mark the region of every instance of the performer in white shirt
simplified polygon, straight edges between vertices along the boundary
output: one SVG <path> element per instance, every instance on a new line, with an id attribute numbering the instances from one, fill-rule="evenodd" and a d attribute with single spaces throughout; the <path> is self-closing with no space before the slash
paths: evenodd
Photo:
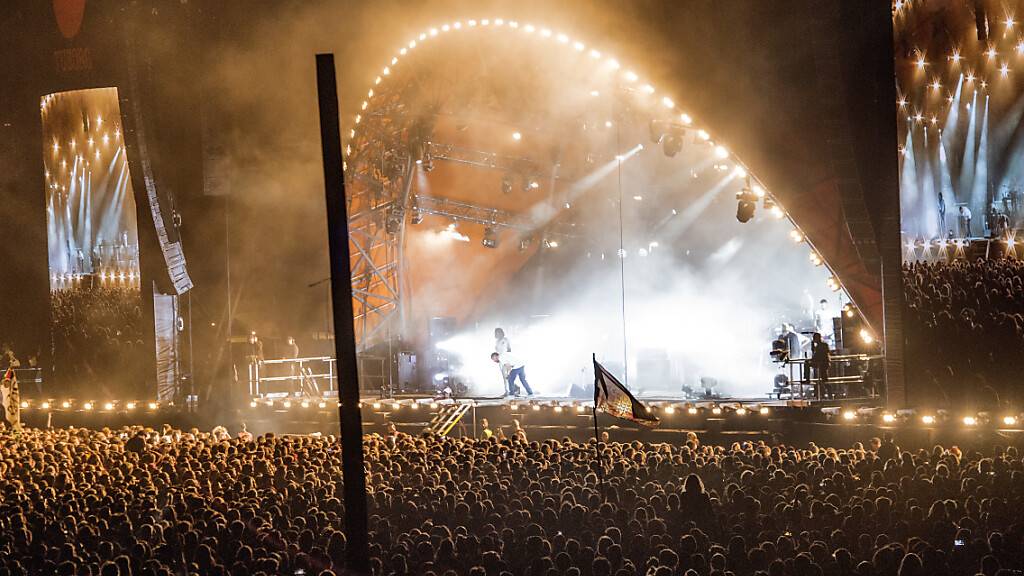
<path id="1" fill-rule="evenodd" d="M 508 370 L 507 374 L 507 391 L 509 395 L 515 396 L 519 395 L 515 381 L 517 377 L 525 389 L 528 396 L 532 396 L 533 392 L 526 379 L 525 372 L 525 362 L 514 356 L 511 352 L 507 352 L 500 354 L 494 351 L 491 355 L 492 361 L 499 364 L 503 369 Z"/>
<path id="2" fill-rule="evenodd" d="M 821 299 L 818 308 L 815 312 L 815 322 L 816 332 L 820 333 L 825 341 L 831 344 L 834 336 L 834 330 L 833 319 L 836 315 L 829 304 L 828 299 Z"/>
<path id="3" fill-rule="evenodd" d="M 511 345 L 502 328 L 499 327 L 494 329 L 495 345 L 495 353 L 501 354 L 511 352 Z"/>

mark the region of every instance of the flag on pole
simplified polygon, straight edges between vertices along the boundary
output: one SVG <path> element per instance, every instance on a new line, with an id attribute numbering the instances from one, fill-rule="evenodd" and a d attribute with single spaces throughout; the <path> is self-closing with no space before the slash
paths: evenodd
<path id="1" fill-rule="evenodd" d="M 13 368 L 8 368 L 3 377 L 2 383 L 0 383 L 0 394 L 2 394 L 2 405 L 4 417 L 13 430 L 21 430 L 20 413 L 20 395 L 18 382 L 15 374 Z"/>
<path id="2" fill-rule="evenodd" d="M 659 419 L 651 413 L 650 409 L 638 400 L 609 372 L 594 358 L 595 385 L 594 396 L 595 408 L 616 417 L 634 422 L 647 427 L 654 427 L 661 423 Z"/>

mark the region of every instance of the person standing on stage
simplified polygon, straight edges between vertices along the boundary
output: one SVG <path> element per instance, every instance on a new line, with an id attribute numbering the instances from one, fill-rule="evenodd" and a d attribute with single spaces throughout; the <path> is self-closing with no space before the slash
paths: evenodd
<path id="1" fill-rule="evenodd" d="M 821 333 L 826 342 L 830 342 L 833 340 L 834 332 L 833 318 L 836 316 L 830 307 L 827 299 L 821 299 L 818 308 L 815 312 L 815 323 L 816 331 Z"/>
<path id="2" fill-rule="evenodd" d="M 945 221 L 946 206 L 945 205 L 944 197 L 941 191 L 940 191 L 937 198 L 938 214 L 939 227 L 938 230 L 938 237 L 942 237 L 943 232 L 946 228 Z"/>
<path id="3" fill-rule="evenodd" d="M 494 331 L 495 345 L 494 352 L 500 355 L 511 352 L 511 345 L 509 340 L 501 327 L 496 327 Z M 509 375 L 506 365 L 499 363 L 503 383 L 507 383 Z"/>
<path id="4" fill-rule="evenodd" d="M 970 209 L 966 206 L 959 206 L 959 220 L 960 234 L 961 238 L 971 238 L 971 221 L 972 215 Z"/>
<path id="5" fill-rule="evenodd" d="M 518 396 L 518 389 L 515 383 L 517 377 L 525 389 L 527 395 L 532 397 L 533 393 L 526 379 L 525 372 L 525 362 L 508 352 L 501 354 L 494 352 L 491 356 L 492 361 L 499 364 L 504 369 L 508 369 L 507 384 L 507 389 L 508 395 Z"/>
<path id="6" fill-rule="evenodd" d="M 830 352 L 828 344 L 823 340 L 821 333 L 815 332 L 813 336 L 811 346 L 812 350 L 809 365 L 814 369 L 816 378 L 818 379 L 817 392 L 818 399 L 820 400 L 826 397 L 835 397 L 832 388 L 828 381 L 830 364 Z"/>

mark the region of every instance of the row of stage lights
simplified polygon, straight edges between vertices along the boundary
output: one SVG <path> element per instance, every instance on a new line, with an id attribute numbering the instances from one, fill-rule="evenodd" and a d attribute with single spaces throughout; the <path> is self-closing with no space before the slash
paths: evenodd
<path id="1" fill-rule="evenodd" d="M 517 31 L 526 36 L 550 39 L 578 53 L 586 53 L 594 61 L 621 75 L 621 80 L 629 86 L 638 86 L 637 91 L 652 98 L 657 91 L 651 84 L 641 82 L 639 75 L 631 70 L 624 70 L 617 59 L 604 55 L 596 49 L 588 49 L 584 43 L 571 38 L 566 34 L 530 24 L 521 24 L 517 21 L 500 18 L 486 19 L 450 22 L 425 30 L 402 46 L 375 79 L 355 118 L 355 126 L 349 132 L 350 140 L 354 138 L 363 118 L 362 113 L 368 109 L 379 85 L 392 74 L 393 68 L 422 43 L 442 35 L 470 29 L 501 29 Z M 665 154 L 672 157 L 682 146 L 682 134 L 687 131 L 693 132 L 698 140 L 712 147 L 716 158 L 720 160 L 729 159 L 730 153 L 726 147 L 714 141 L 708 130 L 693 128 L 693 118 L 687 113 L 679 110 L 672 98 L 664 95 L 659 101 L 665 109 L 677 115 L 672 122 L 651 121 L 652 138 L 658 136 L 657 141 L 663 144 Z M 777 220 L 788 216 L 777 200 L 758 183 L 751 185 L 747 169 L 737 162 L 735 169 L 737 175 L 747 181 L 747 186 L 737 194 L 738 205 L 737 219 L 744 223 L 753 217 L 757 202 L 762 202 L 762 207 Z M 828 279 L 828 286 L 833 292 L 843 289 L 837 277 L 833 275 Z M 497 247 L 496 236 L 493 231 L 482 241 L 486 247 Z M 825 262 L 812 246 L 811 261 L 816 265 L 821 265 Z M 797 227 L 790 233 L 799 243 L 807 239 Z M 539 187 L 539 183 L 534 179 L 527 179 L 524 185 L 532 189 Z M 514 131 L 510 137 L 517 142 L 524 138 L 522 131 Z M 351 156 L 352 150 L 351 141 L 345 147 L 346 156 Z M 550 248 L 558 245 L 552 240 Z M 507 187 L 503 180 L 503 190 Z"/>
<path id="2" fill-rule="evenodd" d="M 850 424 L 863 423 L 867 424 L 902 425 L 920 425 L 926 427 L 934 427 L 956 425 L 961 425 L 967 428 L 990 427 L 994 426 L 998 428 L 1015 428 L 1022 419 L 1019 415 L 1008 414 L 1001 416 L 994 416 L 990 413 L 983 412 L 956 417 L 943 410 L 932 412 L 919 412 L 915 410 L 901 410 L 894 413 L 890 412 L 879 412 L 875 409 L 853 409 L 827 408 L 822 410 L 828 417 Z"/>
<path id="3" fill-rule="evenodd" d="M 100 402 L 92 400 L 82 401 L 71 399 L 60 400 L 50 399 L 39 401 L 24 398 L 20 403 L 21 410 L 93 412 L 132 412 L 138 410 L 158 411 L 162 405 L 158 402 L 152 401 L 147 402 L 133 401 L 110 401 Z"/>
<path id="4" fill-rule="evenodd" d="M 123 270 L 117 271 L 108 271 L 106 270 L 94 275 L 99 277 L 102 282 L 124 282 L 133 283 L 141 277 L 133 268 L 127 272 Z M 78 283 L 91 274 L 77 273 L 62 273 L 60 274 L 51 274 L 51 281 L 54 283 Z"/>
<path id="5" fill-rule="evenodd" d="M 691 403 L 652 402 L 646 405 L 656 414 L 667 415 L 711 416 L 715 417 L 733 415 L 742 417 L 755 414 L 766 416 L 770 414 L 770 408 L 762 405 L 743 406 L 725 405 L 698 406 Z M 253 399 L 249 404 L 251 409 L 264 408 L 281 410 L 337 408 L 341 404 L 337 400 L 291 399 Z M 544 410 L 555 413 L 584 413 L 592 410 L 592 405 L 578 402 L 541 401 L 529 401 L 525 402 L 511 402 L 505 405 L 510 411 L 537 412 Z M 358 403 L 361 409 L 371 409 L 376 412 L 396 412 L 404 410 L 415 411 L 422 409 L 437 410 L 442 406 L 442 402 L 434 401 L 429 402 L 384 400 Z M 474 406 L 481 405 L 473 401 Z M 449 401 L 444 405 L 452 405 Z"/>

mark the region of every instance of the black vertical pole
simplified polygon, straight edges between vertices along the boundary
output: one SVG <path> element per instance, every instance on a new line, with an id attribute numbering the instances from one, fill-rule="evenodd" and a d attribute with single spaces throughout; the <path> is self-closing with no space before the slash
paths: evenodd
<path id="1" fill-rule="evenodd" d="M 594 388 L 594 404 L 592 410 L 592 414 L 594 427 L 595 449 L 598 467 L 597 472 L 602 499 L 605 496 L 603 472 L 603 459 L 602 455 L 597 414 L 599 395 L 599 367 L 596 358 L 596 354 L 593 354 L 593 366 L 595 375 Z"/>
<path id="2" fill-rule="evenodd" d="M 339 412 L 343 458 L 346 549 L 346 567 L 353 573 L 363 575 L 370 574 L 368 536 L 367 501 L 362 442 L 362 429 L 360 409 L 355 335 L 353 317 L 348 223 L 342 163 L 339 108 L 333 54 L 317 54 L 316 59 L 321 138 L 327 212 L 328 237 L 335 332 L 335 350 L 338 367 Z"/>

